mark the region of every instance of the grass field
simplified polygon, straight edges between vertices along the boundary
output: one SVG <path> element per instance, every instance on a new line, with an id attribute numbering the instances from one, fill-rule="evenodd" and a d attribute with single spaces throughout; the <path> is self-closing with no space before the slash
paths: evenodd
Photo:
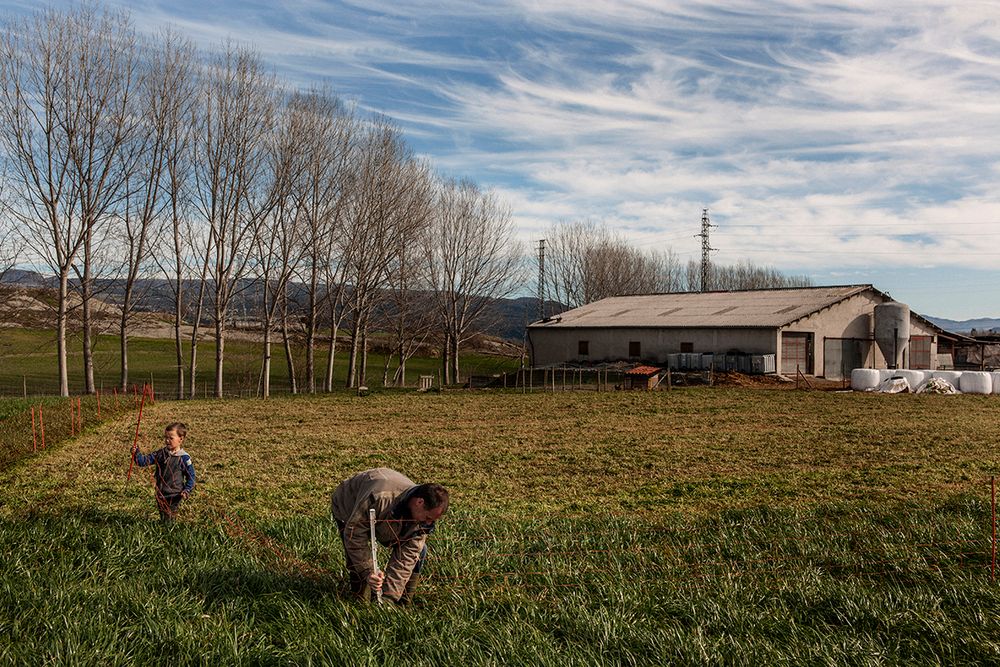
<path id="1" fill-rule="evenodd" d="M 29 394 L 58 394 L 55 332 L 30 329 L 5 328 L 0 339 L 0 396 L 20 396 L 26 387 Z M 172 339 L 133 338 L 129 340 L 130 358 L 130 381 L 136 383 L 153 382 L 163 397 L 176 394 L 175 353 Z M 256 392 L 260 373 L 262 346 L 258 343 L 231 339 L 226 342 L 226 359 L 224 377 L 227 395 L 243 395 Z M 111 335 L 99 335 L 94 346 L 95 383 L 109 392 L 119 383 L 120 367 L 119 337 Z M 496 356 L 471 353 L 462 355 L 461 374 L 491 374 L 516 369 L 520 360 Z M 208 340 L 198 343 L 197 391 L 202 395 L 211 390 L 214 380 L 215 344 Z M 68 358 L 71 394 L 80 394 L 83 390 L 81 339 L 79 333 L 68 335 Z M 288 372 L 283 348 L 279 339 L 272 347 L 272 392 L 288 392 Z M 416 357 L 407 362 L 407 381 L 415 386 L 419 374 L 437 375 L 441 360 L 428 357 Z M 371 386 L 381 386 L 384 355 L 369 354 L 367 383 Z M 339 344 L 335 354 L 335 382 L 342 387 L 346 379 L 348 350 Z M 326 344 L 321 342 L 317 347 L 316 362 L 317 383 L 321 385 L 328 358 Z M 301 387 L 304 380 L 304 352 L 300 347 L 295 348 L 297 377 Z M 185 342 L 185 378 L 188 370 L 189 344 Z M 390 363 L 390 378 L 397 365 Z"/>
<path id="2" fill-rule="evenodd" d="M 330 664 L 948 664 L 1000 662 L 1000 585 L 990 579 L 991 517 L 989 478 L 997 469 L 996 432 L 1000 401 L 990 396 L 898 396 L 692 387 L 671 392 L 522 394 L 494 391 L 279 398 L 274 400 L 161 402 L 147 409 L 141 430 L 145 451 L 157 444 L 162 423 L 181 418 L 193 429 L 186 444 L 199 473 L 199 487 L 174 527 L 159 526 L 148 480 L 140 473 L 124 484 L 135 415 L 118 418 L 0 472 L 0 637 L 0 661 L 9 663 Z M 419 481 L 441 481 L 453 491 L 453 508 L 431 539 L 428 578 L 416 605 L 403 609 L 358 604 L 342 596 L 342 552 L 328 513 L 328 495 L 340 480 L 361 469 L 385 464 Z"/>

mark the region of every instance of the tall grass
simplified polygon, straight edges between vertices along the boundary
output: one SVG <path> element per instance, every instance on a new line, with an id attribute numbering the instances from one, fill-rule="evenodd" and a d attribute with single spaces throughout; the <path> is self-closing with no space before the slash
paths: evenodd
<path id="1" fill-rule="evenodd" d="M 944 506 L 897 512 L 743 510 L 712 518 L 665 517 L 662 526 L 619 516 L 555 520 L 455 515 L 434 537 L 426 584 L 416 606 L 402 609 L 355 603 L 344 594 L 340 552 L 334 530 L 326 517 L 291 517 L 259 526 L 265 534 L 329 574 L 318 579 L 298 576 L 257 543 L 232 538 L 211 521 L 162 526 L 130 515 L 69 508 L 0 522 L 0 547 L 8 555 L 0 569 L 0 630 L 11 640 L 0 647 L 0 658 L 15 665 L 39 662 L 177 664 L 599 664 L 946 663 L 1000 661 L 997 586 L 989 580 L 981 528 L 989 511 L 980 499 L 960 498 Z M 963 537 L 978 539 L 975 557 L 925 545 L 954 536 L 956 526 Z"/>
<path id="2" fill-rule="evenodd" d="M 151 491 L 143 473 L 124 483 L 134 415 L 123 415 L 0 473 L 0 663 L 443 665 L 447 664 L 951 664 L 1000 662 L 1000 587 L 990 578 L 991 514 L 987 477 L 997 458 L 988 437 L 997 417 L 994 403 L 961 396 L 913 402 L 865 396 L 700 389 L 653 395 L 612 394 L 532 395 L 499 392 L 317 397 L 271 401 L 160 402 L 148 409 L 141 435 L 148 450 L 166 420 L 185 420 L 200 484 L 173 527 L 158 525 Z M 340 479 L 368 465 L 391 465 L 419 480 L 442 480 L 453 490 L 453 507 L 432 536 L 425 578 L 414 606 L 381 608 L 346 597 L 341 545 L 328 513 L 328 494 Z"/>

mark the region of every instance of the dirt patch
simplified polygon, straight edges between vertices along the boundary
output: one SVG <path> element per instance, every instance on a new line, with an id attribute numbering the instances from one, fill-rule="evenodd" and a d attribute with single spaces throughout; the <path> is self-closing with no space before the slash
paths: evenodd
<path id="1" fill-rule="evenodd" d="M 831 391 L 843 389 L 843 382 L 812 377 L 808 377 L 804 380 L 800 379 L 797 383 L 795 379 L 774 374 L 764 375 L 751 375 L 729 371 L 724 372 L 715 372 L 713 380 L 714 386 L 771 389 L 795 389 Z"/>

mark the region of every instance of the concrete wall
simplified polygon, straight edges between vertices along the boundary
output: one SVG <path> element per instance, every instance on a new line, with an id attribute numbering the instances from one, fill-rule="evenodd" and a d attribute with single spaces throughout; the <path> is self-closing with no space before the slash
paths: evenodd
<path id="1" fill-rule="evenodd" d="M 856 295 L 783 328 L 781 332 L 812 333 L 814 337 L 814 374 L 822 375 L 824 367 L 824 338 L 857 338 L 868 339 L 872 338 L 874 329 L 874 306 L 886 301 L 874 292 L 868 291 Z M 935 332 L 911 316 L 911 336 L 934 336 Z M 886 362 L 877 345 L 872 345 L 872 357 L 867 361 L 866 366 L 878 368 L 886 368 Z M 932 365 L 936 355 L 936 337 L 932 343 L 931 355 Z M 780 368 L 781 351 L 779 339 L 778 362 Z"/>
<path id="2" fill-rule="evenodd" d="M 667 355 L 680 352 L 682 343 L 692 343 L 694 353 L 724 353 L 734 349 L 744 353 L 763 354 L 776 353 L 778 338 L 776 329 L 672 329 L 650 328 L 584 328 L 574 329 L 553 327 L 549 329 L 528 329 L 534 364 L 539 366 L 566 363 L 591 363 L 629 359 L 629 341 L 638 341 L 641 347 L 639 360 L 662 364 L 666 363 Z M 577 354 L 580 340 L 588 340 L 589 354 L 585 357 Z"/>
<path id="3" fill-rule="evenodd" d="M 550 328 L 529 329 L 528 334 L 534 364 L 539 366 L 566 363 L 593 363 L 609 361 L 629 360 L 629 341 L 639 341 L 642 355 L 634 360 L 666 364 L 668 354 L 681 352 L 681 343 L 692 343 L 692 351 L 698 353 L 724 353 L 734 350 L 754 354 L 776 354 L 777 367 L 780 371 L 782 358 L 781 337 L 782 332 L 813 334 L 813 373 L 819 375 L 824 374 L 824 338 L 872 339 L 874 306 L 885 300 L 873 291 L 864 291 L 781 329 L 719 328 L 690 329 L 684 328 Z M 885 362 L 875 344 L 864 365 L 884 369 Z M 911 317 L 911 336 L 936 335 L 930 328 Z M 581 339 L 589 342 L 589 355 L 578 355 L 578 343 Z M 932 367 L 937 353 L 937 341 L 935 336 L 931 351 Z"/>

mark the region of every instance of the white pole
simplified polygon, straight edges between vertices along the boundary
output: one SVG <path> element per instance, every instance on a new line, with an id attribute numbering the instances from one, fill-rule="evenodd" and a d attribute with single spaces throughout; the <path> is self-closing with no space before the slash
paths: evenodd
<path id="1" fill-rule="evenodd" d="M 379 571 L 377 556 L 377 545 L 375 528 L 376 526 L 376 512 L 374 508 L 369 509 L 370 531 L 372 559 L 373 571 L 376 575 Z M 376 595 L 378 604 L 382 604 L 382 596 L 381 589 L 377 589 Z"/>

